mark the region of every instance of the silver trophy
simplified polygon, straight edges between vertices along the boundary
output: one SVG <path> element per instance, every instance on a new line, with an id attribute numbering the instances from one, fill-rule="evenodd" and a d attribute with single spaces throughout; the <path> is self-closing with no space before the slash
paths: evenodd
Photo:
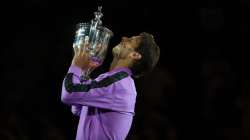
<path id="1" fill-rule="evenodd" d="M 109 41 L 112 36 L 113 36 L 113 32 L 107 28 L 103 27 L 101 19 L 103 15 L 101 11 L 102 7 L 98 7 L 98 11 L 94 12 L 95 18 L 90 21 L 92 22 L 81 23 L 77 24 L 76 29 L 77 27 L 76 31 L 74 43 L 74 47 L 81 47 L 79 46 L 87 42 L 89 42 L 89 46 L 88 48 L 84 48 L 85 53 L 89 56 L 91 63 L 93 63 L 98 66 L 100 66 L 103 62 L 106 56 L 108 48 Z M 87 80 L 90 78 L 90 74 L 93 70 L 89 68 L 86 72 L 82 72 L 81 79 L 83 81 Z"/>

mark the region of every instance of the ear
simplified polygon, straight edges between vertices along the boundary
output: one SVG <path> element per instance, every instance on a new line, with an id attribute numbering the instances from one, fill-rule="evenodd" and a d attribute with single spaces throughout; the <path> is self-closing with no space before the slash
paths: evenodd
<path id="1" fill-rule="evenodd" d="M 129 58 L 137 60 L 141 59 L 141 57 L 142 57 L 140 53 L 136 52 L 132 52 L 129 54 Z"/>

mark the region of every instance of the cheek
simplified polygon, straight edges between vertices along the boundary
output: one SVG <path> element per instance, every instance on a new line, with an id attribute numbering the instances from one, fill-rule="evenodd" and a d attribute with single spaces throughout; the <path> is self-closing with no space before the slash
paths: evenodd
<path id="1" fill-rule="evenodd" d="M 126 49 L 125 48 L 122 52 L 121 50 L 121 53 L 123 57 L 127 57 L 131 51 L 130 51 Z"/>

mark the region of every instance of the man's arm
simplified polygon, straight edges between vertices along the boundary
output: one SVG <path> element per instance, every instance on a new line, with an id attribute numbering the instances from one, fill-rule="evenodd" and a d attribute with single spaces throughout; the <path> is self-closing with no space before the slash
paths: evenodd
<path id="1" fill-rule="evenodd" d="M 77 104 L 75 105 L 71 105 L 71 110 L 72 114 L 76 116 L 80 116 L 82 108 L 82 105 Z M 78 75 L 74 75 L 72 79 L 74 83 L 76 83 L 80 82 L 80 79 Z M 81 73 L 81 71 L 74 70 L 78 73 Z"/>
<path id="2" fill-rule="evenodd" d="M 86 82 L 82 83 L 78 80 L 74 80 L 74 78 L 79 78 L 81 69 L 79 67 L 72 65 L 69 69 L 68 73 L 67 73 L 63 82 L 61 99 L 63 103 L 71 105 L 76 105 L 89 106 L 108 109 L 112 110 L 123 111 L 129 111 L 133 110 L 135 98 L 135 93 L 131 93 L 133 88 L 128 73 L 124 71 L 119 71 L 107 76 L 104 76 L 95 80 L 90 80 Z"/>
<path id="3" fill-rule="evenodd" d="M 120 111 L 134 111 L 135 93 L 135 89 L 131 83 L 132 79 L 127 72 L 123 71 L 115 72 L 109 75 L 100 76 L 94 80 L 89 80 L 82 83 L 80 81 L 81 72 L 90 69 L 94 69 L 98 66 L 90 61 L 89 62 L 89 57 L 84 51 L 86 47 L 90 47 L 88 43 L 86 44 L 80 44 L 79 49 L 78 46 L 73 46 L 74 50 L 74 56 L 70 67 L 63 81 L 61 99 L 63 103 L 70 105 L 76 105 L 89 106 L 108 109 Z"/>

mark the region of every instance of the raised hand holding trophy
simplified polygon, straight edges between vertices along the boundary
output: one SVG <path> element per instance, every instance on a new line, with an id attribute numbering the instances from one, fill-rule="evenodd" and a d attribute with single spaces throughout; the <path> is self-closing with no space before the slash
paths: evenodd
<path id="1" fill-rule="evenodd" d="M 106 56 L 109 42 L 110 38 L 113 36 L 113 32 L 107 28 L 102 26 L 102 22 L 101 19 L 103 15 L 101 11 L 102 7 L 98 7 L 98 11 L 94 12 L 95 18 L 90 21 L 92 22 L 78 23 L 76 27 L 76 32 L 75 36 L 74 45 L 72 46 L 80 48 L 81 45 L 84 44 L 89 43 L 88 47 L 84 47 L 84 49 L 79 49 L 82 51 L 87 54 L 91 62 L 89 63 L 93 63 L 97 66 L 101 66 Z M 90 77 L 90 73 L 94 70 L 90 68 L 86 69 L 88 70 L 82 72 L 81 79 L 83 81 L 88 80 Z"/>

